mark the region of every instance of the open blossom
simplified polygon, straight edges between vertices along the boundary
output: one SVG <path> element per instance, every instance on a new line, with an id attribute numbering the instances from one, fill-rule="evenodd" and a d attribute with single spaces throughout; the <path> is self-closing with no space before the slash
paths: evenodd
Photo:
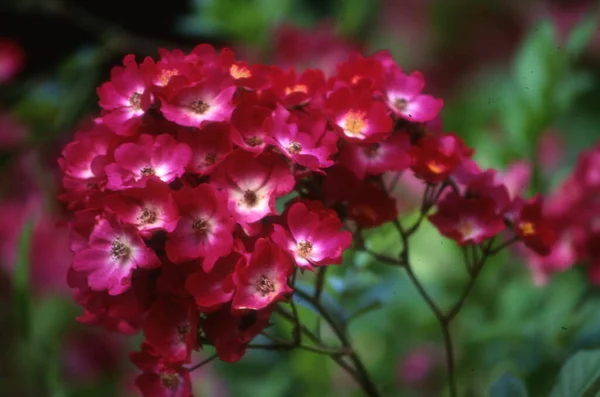
<path id="1" fill-rule="evenodd" d="M 141 352 L 136 352 L 130 353 L 130 358 L 134 365 L 144 372 L 136 378 L 135 382 L 141 392 L 143 397 L 192 397 L 192 389 L 190 375 L 186 368 L 182 367 L 181 363 L 170 363 L 164 360 L 154 349 L 148 342 L 143 342 Z"/>
<path id="2" fill-rule="evenodd" d="M 114 190 L 120 190 L 130 186 L 140 185 L 146 178 L 154 176 L 167 183 L 182 175 L 191 158 L 191 149 L 185 143 L 178 143 L 170 134 L 163 134 L 156 137 L 149 135 L 141 135 L 137 142 L 125 143 L 116 148 L 114 153 L 115 163 L 109 164 L 106 168 L 108 180 L 107 186 Z"/>
<path id="3" fill-rule="evenodd" d="M 287 164 L 278 157 L 270 154 L 261 156 L 255 159 L 250 153 L 238 150 L 228 156 L 219 166 L 215 172 L 213 182 L 216 187 L 223 189 L 227 193 L 229 209 L 238 222 L 250 223 L 255 222 L 269 214 L 276 213 L 275 204 L 275 199 L 291 191 L 294 184 L 294 179 Z"/>
<path id="4" fill-rule="evenodd" d="M 183 126 L 196 127 L 201 127 L 204 122 L 211 121 L 226 121 L 230 116 L 233 109 L 232 98 L 236 88 L 233 84 L 218 78 L 212 78 L 208 75 L 204 80 L 190 87 L 183 88 L 170 96 L 166 98 L 161 98 L 161 111 L 167 120 L 171 121 Z"/>
<path id="5" fill-rule="evenodd" d="M 116 214 L 121 221 L 134 226 L 141 232 L 149 232 L 157 230 L 164 230 L 170 232 L 174 230 L 179 219 L 179 212 L 177 207 L 171 190 L 166 183 L 154 178 L 149 178 L 144 187 L 128 189 L 126 191 L 111 195 L 106 198 L 105 204 L 108 210 Z"/>
<path id="6" fill-rule="evenodd" d="M 168 235 L 165 247 L 166 253 L 171 261 L 179 263 L 203 257 L 203 268 L 209 272 L 218 257 L 225 256 L 232 251 L 233 241 L 232 233 L 234 225 L 230 215 L 227 211 L 225 193 L 216 190 L 212 184 L 202 184 L 194 188 L 185 187 L 175 193 L 175 199 L 180 210 L 181 217 L 174 231 Z"/>
<path id="7" fill-rule="evenodd" d="M 317 120 L 303 132 L 295 123 L 275 122 L 275 119 L 270 124 L 272 137 L 270 141 L 287 157 L 298 164 L 314 171 L 331 166 L 335 163 L 331 158 L 338 150 L 337 145 L 338 137 L 336 133 L 328 128 L 324 119 Z"/>
<path id="8" fill-rule="evenodd" d="M 266 140 L 268 132 L 266 124 L 271 120 L 272 116 L 273 110 L 266 106 L 259 104 L 242 103 L 234 111 L 231 118 L 232 140 L 235 144 L 247 151 L 259 154 L 264 150 L 267 144 Z"/>
<path id="9" fill-rule="evenodd" d="M 386 102 L 393 112 L 400 117 L 416 122 L 427 122 L 435 119 L 443 106 L 443 101 L 428 95 L 421 94 L 422 89 L 424 88 L 425 82 L 421 73 L 417 72 L 407 75 L 401 71 L 397 71 L 389 74 L 384 84 L 386 94 Z"/>
<path id="10" fill-rule="evenodd" d="M 243 256 L 233 251 L 230 255 L 218 259 L 210 272 L 200 270 L 190 275 L 186 280 L 186 289 L 193 297 L 198 308 L 205 312 L 213 312 L 232 299 L 234 291 L 234 288 L 232 279 L 234 270 L 237 266 L 237 263 L 244 260 Z"/>
<path id="11" fill-rule="evenodd" d="M 437 212 L 430 217 L 430 220 L 442 235 L 454 240 L 461 245 L 472 244 L 477 244 L 500 233 L 505 227 L 504 221 L 502 215 L 497 213 L 496 206 L 493 199 L 485 197 L 477 198 L 460 197 L 455 193 L 450 193 L 439 204 Z"/>
<path id="12" fill-rule="evenodd" d="M 292 289 L 288 286 L 287 281 L 293 270 L 293 263 L 291 257 L 279 247 L 267 239 L 258 239 L 255 244 L 255 249 L 248 263 L 238 262 L 238 267 L 234 275 L 234 283 L 236 288 L 232 303 L 233 309 L 245 309 L 260 310 L 281 299 L 287 294 L 291 293 Z"/>
<path id="13" fill-rule="evenodd" d="M 384 104 L 373 100 L 369 91 L 365 90 L 353 90 L 346 87 L 342 87 L 332 93 L 327 100 L 327 106 L 333 115 L 335 123 L 343 138 L 353 141 L 363 141 L 367 142 L 376 141 L 386 137 L 391 133 L 392 127 L 392 120 Z"/>
<path id="14" fill-rule="evenodd" d="M 362 179 L 368 174 L 373 175 L 378 175 L 388 171 L 401 171 L 407 169 L 412 163 L 412 157 L 410 153 L 411 144 L 408 135 L 400 133 L 391 136 L 384 141 L 364 144 L 349 144 L 345 145 L 340 155 L 340 162 Z"/>
<path id="15" fill-rule="evenodd" d="M 459 165 L 464 159 L 470 157 L 472 151 L 468 149 L 462 140 L 455 135 L 447 134 L 430 134 L 421 138 L 411 149 L 414 159 L 412 169 L 417 177 L 431 183 L 437 183 L 447 178 Z"/>
<path id="16" fill-rule="evenodd" d="M 298 266 L 310 269 L 315 266 L 341 263 L 341 253 L 350 246 L 352 239 L 351 233 L 347 231 L 341 231 L 342 224 L 333 211 L 321 212 L 311 211 L 303 202 L 296 202 L 289 209 L 287 213 L 286 225 L 289 232 L 283 227 L 279 225 L 274 226 L 273 240 L 281 247 L 292 254 Z"/>
<path id="17" fill-rule="evenodd" d="M 74 259 L 73 268 L 87 274 L 89 286 L 94 290 L 100 291 L 107 290 L 109 294 L 114 295 L 121 294 L 129 288 L 133 271 L 137 268 L 152 268 L 160 265 L 160 261 L 154 252 L 144 244 L 136 229 L 130 226 L 119 224 L 112 216 L 99 220 L 90 236 L 88 247 L 77 252 Z"/>
<path id="18" fill-rule="evenodd" d="M 153 100 L 153 96 L 151 92 L 148 88 L 148 83 L 144 75 L 137 64 L 133 55 L 127 55 L 123 61 L 124 67 L 117 66 L 112 69 L 111 74 L 111 81 L 105 83 L 98 88 L 99 104 L 104 110 L 103 119 L 104 123 L 112 129 L 116 134 L 128 136 L 134 135 L 143 115 L 147 112 Z"/>
<path id="19" fill-rule="evenodd" d="M 160 354 L 167 362 L 189 362 L 192 351 L 198 349 L 197 340 L 198 326 L 199 318 L 192 302 L 186 299 L 179 298 L 163 297 L 155 302 L 151 308 L 147 318 L 144 324 L 144 334 L 148 342 L 156 353 Z"/>

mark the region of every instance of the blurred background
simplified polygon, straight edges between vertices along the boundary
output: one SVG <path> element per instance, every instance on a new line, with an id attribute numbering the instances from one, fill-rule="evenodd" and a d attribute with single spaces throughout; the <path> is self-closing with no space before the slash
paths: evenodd
<path id="1" fill-rule="evenodd" d="M 137 371 L 128 363 L 127 352 L 136 349 L 141 340 L 79 325 L 75 319 L 80 313 L 66 285 L 66 272 L 71 260 L 66 213 L 54 197 L 61 191 L 57 158 L 78 127 L 98 111 L 96 87 L 109 79 L 110 67 L 121 63 L 124 54 L 158 57 L 157 48 L 189 50 L 203 42 L 233 48 L 241 59 L 298 68 L 319 67 L 329 72 L 354 49 L 367 54 L 387 48 L 406 71 L 420 70 L 426 77 L 426 91 L 446 101 L 442 114 L 445 130 L 458 133 L 473 147 L 482 166 L 517 172 L 517 188 L 550 194 L 572 170 L 578 154 L 600 139 L 600 33 L 594 19 L 598 16 L 596 1 L 578 0 L 171 0 L 167 2 L 44 0 L 0 0 L 0 346 L 0 394 L 8 396 L 137 396 L 133 381 Z M 490 384 L 508 370 L 525 381 L 531 397 L 547 395 L 564 360 L 581 348 L 600 348 L 600 296 L 580 265 L 548 276 L 516 250 L 494 258 L 484 272 L 468 302 L 453 326 L 459 382 L 467 396 L 487 396 Z M 402 272 L 373 263 L 360 253 L 348 252 L 343 266 L 335 269 L 327 287 L 349 311 L 372 308 L 353 323 L 350 335 L 384 396 L 441 396 L 445 387 L 444 350 L 437 322 Z M 354 382 L 326 358 L 303 351 L 290 353 L 250 351 L 241 362 L 233 365 L 215 362 L 194 373 L 196 396 L 361 396 Z M 465 285 L 461 253 L 426 224 L 413 242 L 413 260 L 419 275 L 442 307 L 449 307 Z M 407 179 L 396 197 L 406 219 L 415 218 L 415 187 Z M 374 250 L 394 252 L 395 234 L 385 227 L 369 233 Z M 315 315 L 303 307 L 300 314 L 310 323 Z"/>

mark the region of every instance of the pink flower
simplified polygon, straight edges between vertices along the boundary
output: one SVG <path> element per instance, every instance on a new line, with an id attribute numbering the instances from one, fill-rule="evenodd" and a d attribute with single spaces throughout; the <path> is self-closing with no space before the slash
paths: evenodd
<path id="1" fill-rule="evenodd" d="M 107 290 L 110 295 L 118 295 L 130 288 L 132 272 L 137 268 L 151 268 L 160 266 L 160 261 L 154 252 L 146 246 L 134 227 L 119 224 L 113 217 L 107 217 L 98 221 L 90 236 L 88 247 L 76 253 L 73 264 L 74 270 L 87 273 L 88 283 L 92 290 L 100 291 Z"/>
<path id="2" fill-rule="evenodd" d="M 384 84 L 386 92 L 386 101 L 388 105 L 396 115 L 413 122 L 427 122 L 436 118 L 443 106 L 443 100 L 435 98 L 429 95 L 422 95 L 421 92 L 425 85 L 425 81 L 421 73 L 417 72 L 407 75 L 398 70 L 390 74 Z"/>
<path id="3" fill-rule="evenodd" d="M 266 147 L 267 128 L 266 127 L 267 122 L 270 121 L 273 112 L 271 109 L 260 104 L 246 103 L 241 103 L 235 110 L 232 115 L 231 125 L 232 135 L 231 133 L 232 141 L 241 148 L 257 155 L 263 151 Z"/>
<path id="4" fill-rule="evenodd" d="M 192 154 L 188 167 L 189 171 L 202 175 L 209 174 L 218 163 L 226 157 L 232 150 L 232 145 L 229 132 L 229 124 L 222 122 L 207 123 L 200 129 L 191 128 L 187 129 L 181 129 L 178 134 L 179 140 L 190 147 Z"/>
<path id="5" fill-rule="evenodd" d="M 142 352 L 130 352 L 130 358 L 134 365 L 144 372 L 137 377 L 135 382 L 141 392 L 143 397 L 192 397 L 192 387 L 189 372 L 178 363 L 170 363 L 164 360 L 153 348 L 147 341 L 142 344 Z"/>
<path id="6" fill-rule="evenodd" d="M 477 244 L 500 233 L 505 227 L 504 221 L 502 215 L 498 213 L 496 204 L 493 199 L 487 197 L 477 198 L 473 198 L 461 197 L 453 192 L 449 194 L 439 203 L 437 212 L 429 217 L 430 220 L 442 235 L 454 240 L 460 245 L 473 244 Z"/>
<path id="7" fill-rule="evenodd" d="M 320 212 L 312 211 L 302 202 L 296 202 L 289 208 L 286 219 L 289 232 L 283 227 L 275 224 L 272 238 L 275 243 L 292 254 L 298 266 L 310 269 L 315 266 L 341 263 L 343 251 L 351 245 L 352 235 L 349 231 L 341 231 L 342 223 L 333 210 L 326 210 Z"/>
<path id="8" fill-rule="evenodd" d="M 279 247 L 268 240 L 263 238 L 256 240 L 255 249 L 248 263 L 238 262 L 233 279 L 236 288 L 231 307 L 236 310 L 258 310 L 263 309 L 275 302 L 283 299 L 285 295 L 294 292 L 287 284 L 288 277 L 292 274 L 294 267 L 292 259 Z"/>
<path id="9" fill-rule="evenodd" d="M 191 352 L 198 349 L 197 337 L 198 331 L 198 317 L 193 302 L 187 299 L 164 297 L 155 302 L 151 308 L 147 318 L 144 323 L 144 335 L 148 343 L 152 346 L 154 351 L 161 356 L 165 361 L 179 363 L 190 362 Z"/>
<path id="10" fill-rule="evenodd" d="M 175 193 L 175 199 L 179 208 L 181 217 L 174 232 L 168 234 L 165 248 L 168 258 L 175 263 L 179 263 L 202 257 L 204 270 L 208 272 L 219 257 L 227 255 L 231 251 L 233 244 L 232 232 L 234 224 L 226 208 L 226 197 L 224 193 L 216 190 L 211 184 L 202 184 L 194 188 L 185 187 Z"/>
<path id="11" fill-rule="evenodd" d="M 127 187 L 143 185 L 143 181 L 149 177 L 154 176 L 167 183 L 171 182 L 183 174 L 191 158 L 191 149 L 185 143 L 178 143 L 170 134 L 163 134 L 156 137 L 150 135 L 142 134 L 136 143 L 125 143 L 116 148 L 114 155 L 116 162 L 105 167 L 108 178 L 107 187 L 113 190 L 121 190 Z"/>
<path id="12" fill-rule="evenodd" d="M 111 71 L 111 81 L 105 83 L 98 88 L 99 104 L 104 110 L 102 118 L 104 123 L 116 133 L 120 135 L 130 136 L 136 134 L 136 128 L 140 125 L 142 116 L 147 112 L 153 100 L 153 96 L 148 88 L 148 84 L 135 61 L 135 56 L 130 54 L 125 57 L 123 61 L 124 67 L 116 66 Z"/>
<path id="13" fill-rule="evenodd" d="M 381 140 L 390 134 L 392 129 L 392 121 L 384 104 L 373 100 L 370 92 L 366 90 L 353 90 L 346 87 L 342 87 L 330 94 L 327 100 L 327 106 L 332 114 L 335 124 L 343 137 L 351 141 L 362 141 L 371 142 Z"/>
<path id="14" fill-rule="evenodd" d="M 179 216 L 178 209 L 173 198 L 171 190 L 167 184 L 155 178 L 149 178 L 146 182 L 145 187 L 133 188 L 117 193 L 111 195 L 106 199 L 105 204 L 108 210 L 116 214 L 119 219 L 123 222 L 134 226 L 141 232 L 150 232 L 158 230 L 165 230 L 169 232 L 173 231 L 176 227 Z"/>
<path id="15" fill-rule="evenodd" d="M 400 133 L 392 136 L 383 141 L 369 144 L 356 144 L 350 143 L 344 146 L 339 159 L 340 163 L 356 174 L 358 178 L 363 179 L 367 174 L 374 175 L 379 175 L 386 171 L 401 171 L 409 167 L 412 163 L 412 157 L 410 153 L 411 143 L 408 135 Z"/>
<path id="16" fill-rule="evenodd" d="M 240 254 L 233 252 L 229 255 L 218 259 L 211 271 L 207 273 L 201 270 L 190 275 L 186 280 L 186 289 L 194 298 L 197 307 L 204 312 L 213 312 L 232 299 L 234 291 L 232 276 L 238 262 L 244 260 Z M 240 265 L 242 267 L 245 263 Z"/>
<path id="17" fill-rule="evenodd" d="M 328 129 L 325 119 L 316 120 L 311 127 L 309 131 L 300 131 L 298 125 L 294 123 L 287 123 L 274 117 L 270 125 L 271 134 L 270 142 L 281 150 L 282 153 L 291 160 L 309 169 L 314 171 L 331 166 L 334 162 L 330 157 L 337 152 L 337 145 L 338 137 L 336 133 Z"/>
<path id="18" fill-rule="evenodd" d="M 242 223 L 253 223 L 272 213 L 276 213 L 275 204 L 275 199 L 291 191 L 295 181 L 287 164 L 276 154 L 264 154 L 255 159 L 252 154 L 241 150 L 237 150 L 230 154 L 215 170 L 212 183 L 227 193 L 229 209 L 236 220 Z"/>
<path id="19" fill-rule="evenodd" d="M 161 98 L 161 111 L 166 119 L 182 126 L 199 127 L 206 121 L 228 121 L 233 110 L 232 99 L 234 93 L 236 89 L 232 81 L 225 80 L 221 77 L 211 78 L 211 76 L 207 76 L 203 81 L 190 87 L 183 88 L 168 98 Z"/>
<path id="20" fill-rule="evenodd" d="M 22 47 L 15 41 L 9 38 L 0 38 L 0 84 L 7 83 L 11 81 L 21 70 L 24 64 L 25 58 L 25 53 Z"/>
<path id="21" fill-rule="evenodd" d="M 498 183 L 502 183 L 508 190 L 511 199 L 521 195 L 524 193 L 530 182 L 531 176 L 531 164 L 526 161 L 520 161 L 510 164 L 509 167 L 503 172 L 496 173 L 495 179 Z"/>

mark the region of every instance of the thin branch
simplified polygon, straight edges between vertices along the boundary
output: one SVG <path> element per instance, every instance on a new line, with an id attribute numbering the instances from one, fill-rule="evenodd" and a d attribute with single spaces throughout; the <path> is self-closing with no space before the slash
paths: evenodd
<path id="1" fill-rule="evenodd" d="M 315 285 L 315 298 L 318 302 L 319 301 L 323 291 L 325 282 L 326 276 L 327 267 L 322 266 L 318 268 L 317 273 Z"/>
<path id="2" fill-rule="evenodd" d="M 342 327 L 333 319 L 329 313 L 320 303 L 321 302 L 315 300 L 314 297 L 300 290 L 294 291 L 303 299 L 310 303 L 319 313 L 332 329 L 344 347 L 350 350 L 349 357 L 355 367 L 359 381 L 367 395 L 371 397 L 379 397 L 380 395 L 377 389 L 371 379 L 364 365 L 353 348 Z"/>
<path id="3" fill-rule="evenodd" d="M 217 354 L 213 354 L 213 355 L 195 365 L 189 368 L 188 367 L 188 372 L 191 372 L 211 362 L 217 358 L 218 356 Z"/>
<path id="4" fill-rule="evenodd" d="M 292 335 L 294 340 L 297 345 L 302 345 L 302 332 L 300 328 L 301 324 L 298 312 L 296 305 L 294 301 L 294 296 L 292 295 L 289 300 L 290 305 L 292 309 L 292 313 L 294 320 L 294 326 L 292 331 Z M 292 276 L 291 284 L 292 288 L 294 287 L 298 271 L 298 268 L 296 268 Z"/>

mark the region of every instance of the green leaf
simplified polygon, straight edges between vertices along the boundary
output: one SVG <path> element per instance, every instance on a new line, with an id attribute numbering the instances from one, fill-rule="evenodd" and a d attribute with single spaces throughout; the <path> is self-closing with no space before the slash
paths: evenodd
<path id="1" fill-rule="evenodd" d="M 20 334 L 26 339 L 29 337 L 30 329 L 31 304 L 29 282 L 29 269 L 30 263 L 29 256 L 31 237 L 32 239 L 33 223 L 30 219 L 23 224 L 18 242 L 17 260 L 15 265 L 13 277 L 14 295 L 14 308 L 15 316 Z"/>
<path id="2" fill-rule="evenodd" d="M 590 42 L 598 26 L 597 16 L 594 13 L 586 18 L 573 29 L 567 39 L 566 49 L 570 57 L 577 58 L 585 49 Z"/>
<path id="3" fill-rule="evenodd" d="M 594 397 L 599 395 L 600 391 L 600 350 L 590 350 L 586 351 L 581 351 L 572 356 L 563 367 L 560 372 L 557 383 L 551 392 L 550 397 Z"/>
<path id="4" fill-rule="evenodd" d="M 492 386 L 490 392 L 490 397 L 527 397 L 528 394 L 524 385 L 522 381 L 511 374 L 511 373 L 507 372 L 495 382 Z"/>
<path id="5" fill-rule="evenodd" d="M 373 2 L 370 0 L 343 0 L 337 2 L 339 3 L 336 18 L 338 22 L 338 29 L 341 34 L 347 36 L 356 35 L 360 34 L 373 12 Z"/>
<path id="6" fill-rule="evenodd" d="M 514 60 L 512 73 L 515 84 L 513 88 L 522 98 L 528 118 L 537 121 L 542 119 L 545 113 L 549 112 L 548 105 L 551 100 L 547 95 L 553 92 L 552 88 L 557 78 L 557 73 L 561 65 L 562 58 L 557 46 L 555 29 L 551 22 L 545 21 L 534 28 L 529 34 L 520 48 Z"/>

